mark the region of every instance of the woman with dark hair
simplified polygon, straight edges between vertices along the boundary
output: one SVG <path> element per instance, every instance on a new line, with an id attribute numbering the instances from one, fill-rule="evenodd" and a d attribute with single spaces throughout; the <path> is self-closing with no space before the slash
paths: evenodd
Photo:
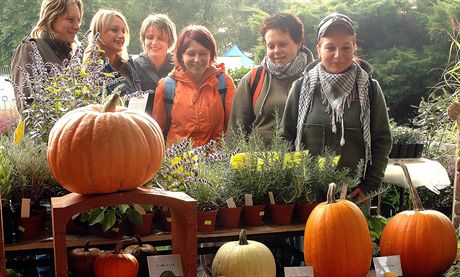
<path id="1" fill-rule="evenodd" d="M 168 76 L 160 81 L 155 93 L 153 118 L 158 122 L 169 145 L 185 138 L 191 138 L 195 147 L 205 144 L 211 140 L 219 140 L 222 133 L 226 131 L 235 89 L 232 78 L 228 75 L 222 67 L 218 68 L 215 64 L 217 53 L 216 41 L 207 28 L 200 26 L 188 26 L 182 30 L 177 41 L 175 51 L 175 58 L 176 66 Z"/>
<path id="2" fill-rule="evenodd" d="M 172 51 L 174 48 L 177 38 L 175 24 L 171 21 L 167 15 L 161 14 L 155 14 L 153 15 L 149 15 L 142 23 L 140 30 L 140 40 L 144 50 L 134 61 L 135 66 L 141 81 L 141 87 L 143 91 L 151 90 L 155 90 L 161 78 L 166 77 L 169 72 L 174 68 L 173 56 Z M 152 114 L 154 95 L 149 93 L 147 102 L 146 111 L 150 116 Z"/>
<path id="3" fill-rule="evenodd" d="M 264 141 L 270 141 L 274 132 L 275 118 L 277 113 L 281 117 L 284 111 L 286 100 L 292 84 L 295 80 L 301 77 L 304 69 L 313 58 L 310 50 L 303 46 L 304 36 L 304 26 L 300 19 L 292 14 L 284 13 L 278 13 L 268 17 L 260 24 L 260 34 L 265 45 L 267 53 L 259 67 L 246 74 L 238 85 L 230 119 L 229 137 L 241 126 L 246 135 L 250 134 L 253 128 L 257 128 Z"/>
<path id="4" fill-rule="evenodd" d="M 80 28 L 81 20 L 83 16 L 83 4 L 81 0 L 45 0 L 42 2 L 39 20 L 32 30 L 30 36 L 22 41 L 16 50 L 11 63 L 11 71 L 12 79 L 17 86 L 18 90 L 15 90 L 16 96 L 16 102 L 20 113 L 24 108 L 24 102 L 30 95 L 28 88 L 24 86 L 24 76 L 22 70 L 26 70 L 31 75 L 33 70 L 25 65 L 32 64 L 32 57 L 29 53 L 33 52 L 32 41 L 36 45 L 46 67 L 48 68 L 48 64 L 53 64 L 58 66 L 62 66 L 63 61 L 70 59 L 72 50 L 75 48 L 75 43 L 76 36 Z"/>
<path id="5" fill-rule="evenodd" d="M 364 200 L 370 192 L 378 189 L 382 181 L 392 143 L 386 104 L 382 91 L 377 81 L 372 78 L 373 68 L 365 61 L 356 59 L 356 33 L 352 20 L 347 16 L 340 14 L 333 14 L 324 18 L 318 26 L 317 43 L 316 48 L 319 59 L 308 66 L 303 77 L 293 84 L 287 101 L 282 123 L 285 137 L 295 143 L 296 150 L 308 149 L 311 154 L 319 156 L 326 147 L 332 150 L 340 156 L 338 167 L 347 167 L 354 173 L 360 160 L 364 161 L 364 176 L 362 180 L 349 196 L 352 197 L 358 196 Z"/>

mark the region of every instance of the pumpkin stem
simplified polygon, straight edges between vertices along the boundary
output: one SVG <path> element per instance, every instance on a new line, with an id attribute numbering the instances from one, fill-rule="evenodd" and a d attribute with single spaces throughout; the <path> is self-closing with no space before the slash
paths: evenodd
<path id="1" fill-rule="evenodd" d="M 328 188 L 327 197 L 327 204 L 335 203 L 336 202 L 334 193 L 335 195 L 336 184 L 334 183 L 330 183 Z"/>
<path id="2" fill-rule="evenodd" d="M 113 254 L 119 254 L 123 252 L 121 250 L 124 245 L 130 243 L 136 242 L 136 239 L 134 238 L 129 238 L 131 239 L 126 239 L 122 240 L 117 243 L 113 252 Z"/>
<path id="3" fill-rule="evenodd" d="M 89 247 L 90 241 L 88 240 L 87 239 L 84 245 L 83 250 L 84 252 L 88 252 L 89 251 Z"/>
<path id="4" fill-rule="evenodd" d="M 239 245 L 248 245 L 247 237 L 246 236 L 246 231 L 245 229 L 241 229 L 239 236 Z"/>
<path id="5" fill-rule="evenodd" d="M 109 112 L 115 112 L 116 108 L 116 106 L 118 102 L 120 95 L 115 93 L 113 93 L 105 104 L 102 110 L 102 113 Z"/>
<path id="6" fill-rule="evenodd" d="M 424 210 L 422 203 L 418 194 L 413 184 L 408 171 L 407 167 L 404 163 L 396 162 L 395 165 L 397 165 L 401 167 L 405 176 L 406 182 L 409 188 L 410 194 L 413 202 L 414 208 L 415 211 L 419 211 Z"/>

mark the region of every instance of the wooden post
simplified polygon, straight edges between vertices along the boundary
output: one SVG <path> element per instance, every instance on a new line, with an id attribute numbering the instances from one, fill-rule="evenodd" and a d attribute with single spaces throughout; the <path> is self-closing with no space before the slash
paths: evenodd
<path id="1" fill-rule="evenodd" d="M 52 215 L 55 276 L 64 277 L 68 275 L 66 232 L 66 226 L 71 217 L 77 213 L 100 207 L 122 204 L 128 204 L 132 203 L 143 204 L 152 204 L 160 206 L 169 207 L 172 212 L 172 231 L 171 229 L 172 251 L 175 254 L 180 254 L 184 272 L 184 277 L 195 277 L 197 274 L 196 264 L 197 248 L 196 200 L 181 192 L 171 192 L 147 188 L 138 188 L 133 190 L 108 194 L 90 195 L 83 195 L 71 193 L 62 197 L 57 197 L 51 198 Z"/>
<path id="2" fill-rule="evenodd" d="M 452 120 L 456 122 L 457 126 L 457 142 L 455 162 L 455 166 L 454 189 L 453 202 L 452 215 L 452 221 L 455 228 L 458 228 L 460 223 L 460 159 L 458 155 L 458 151 L 460 151 L 460 104 L 458 103 L 452 103 L 448 108 L 448 117 Z"/>

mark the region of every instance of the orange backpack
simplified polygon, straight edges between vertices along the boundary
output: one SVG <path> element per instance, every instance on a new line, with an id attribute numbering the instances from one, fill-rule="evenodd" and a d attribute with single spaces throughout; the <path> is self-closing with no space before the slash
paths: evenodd
<path id="1" fill-rule="evenodd" d="M 266 70 L 263 66 L 259 66 L 257 67 L 252 69 L 250 83 L 250 91 L 252 98 L 252 107 L 254 111 L 255 104 L 260 95 L 264 80 L 266 74 Z"/>

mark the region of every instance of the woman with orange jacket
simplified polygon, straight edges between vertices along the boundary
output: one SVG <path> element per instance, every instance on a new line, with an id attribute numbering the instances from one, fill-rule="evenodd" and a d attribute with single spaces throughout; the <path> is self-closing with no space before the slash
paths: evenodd
<path id="1" fill-rule="evenodd" d="M 175 58 L 176 66 L 168 76 L 160 81 L 155 93 L 153 118 L 158 122 L 169 145 L 187 138 L 192 139 L 194 146 L 201 146 L 212 140 L 219 140 L 221 134 L 226 132 L 235 90 L 235 86 L 232 79 L 223 68 L 215 65 L 215 59 L 217 55 L 217 49 L 215 40 L 207 28 L 200 26 L 188 26 L 182 30 L 177 41 L 175 51 Z"/>

